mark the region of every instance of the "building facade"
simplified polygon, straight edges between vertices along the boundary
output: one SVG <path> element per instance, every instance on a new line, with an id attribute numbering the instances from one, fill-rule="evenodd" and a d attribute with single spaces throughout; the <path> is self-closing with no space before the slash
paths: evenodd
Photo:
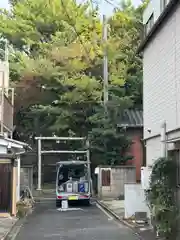
<path id="1" fill-rule="evenodd" d="M 8 57 L 7 42 L 4 40 L 0 40 L 0 134 L 3 135 L 5 134 L 7 138 L 8 137 L 12 138 L 13 131 L 13 127 L 14 101 L 14 89 L 9 86 L 9 66 Z"/>
<path id="2" fill-rule="evenodd" d="M 20 155 L 24 153 L 28 145 L 23 142 L 12 140 L 14 127 L 13 126 L 14 104 L 14 89 L 10 88 L 9 79 L 9 66 L 8 57 L 7 44 L 5 40 L 0 40 L 0 174 L 2 181 L 0 179 L 0 217 L 9 214 L 16 215 L 16 204 L 20 199 L 20 182 L 21 162 Z"/>
<path id="3" fill-rule="evenodd" d="M 16 214 L 16 204 L 20 199 L 20 170 L 21 164 L 20 155 L 24 153 L 26 148 L 28 147 L 28 145 L 22 142 L 16 141 L 12 139 L 6 138 L 2 136 L 0 136 L 0 174 L 1 178 L 0 185 L 0 217 L 3 216 L 7 216 L 7 214 L 17 215 Z"/>
<path id="4" fill-rule="evenodd" d="M 136 181 L 139 182 L 141 181 L 141 167 L 146 164 L 145 163 L 144 150 L 144 145 L 142 140 L 143 138 L 143 111 L 138 109 L 129 109 L 125 110 L 118 126 L 124 128 L 126 136 L 132 141 L 132 143 L 128 152 L 127 151 L 127 156 L 129 156 L 133 158 L 127 162 L 127 165 L 131 165 L 135 166 L 136 170 Z"/>
<path id="5" fill-rule="evenodd" d="M 143 102 L 144 106 L 144 139 L 146 146 L 146 155 L 147 165 L 151 166 L 157 158 L 165 156 L 166 154 L 175 155 L 179 160 L 180 152 L 180 92 L 180 24 L 179 26 L 180 18 L 180 5 L 178 0 L 151 0 L 144 13 L 143 20 L 145 28 L 144 38 L 139 49 L 143 54 L 143 69 L 144 97 Z"/>

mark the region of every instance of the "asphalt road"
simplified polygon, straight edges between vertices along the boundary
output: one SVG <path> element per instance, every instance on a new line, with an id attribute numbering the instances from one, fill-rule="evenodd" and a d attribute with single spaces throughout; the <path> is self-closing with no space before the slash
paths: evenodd
<path id="1" fill-rule="evenodd" d="M 43 240 L 47 239 L 56 240 L 137 240 L 138 238 L 132 231 L 125 226 L 118 223 L 110 216 L 105 213 L 94 204 L 88 207 L 74 206 L 81 209 L 77 210 L 72 209 L 66 212 L 58 211 L 55 206 L 55 202 L 51 201 L 47 201 L 46 203 L 39 203 L 36 208 L 34 212 L 28 217 L 25 223 L 21 228 L 15 239 L 16 240 Z"/>

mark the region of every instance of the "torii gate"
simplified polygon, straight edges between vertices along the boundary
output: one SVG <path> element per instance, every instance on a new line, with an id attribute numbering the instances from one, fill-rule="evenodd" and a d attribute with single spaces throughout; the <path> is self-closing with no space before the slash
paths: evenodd
<path id="1" fill-rule="evenodd" d="M 42 154 L 50 154 L 48 153 L 55 154 L 62 153 L 67 154 L 65 153 L 78 154 L 86 154 L 86 161 L 84 161 L 84 163 L 86 163 L 88 167 L 88 172 L 89 176 L 91 176 L 90 165 L 90 157 L 89 142 L 86 138 L 80 137 L 59 137 L 55 136 L 53 137 L 35 137 L 35 138 L 38 142 L 38 186 L 37 190 L 41 191 L 42 190 L 41 185 L 42 164 Z M 46 151 L 48 150 L 42 150 L 42 141 L 47 141 L 45 140 L 60 141 L 86 141 L 86 150 L 82 151 L 77 150 L 71 151 L 73 150 L 52 150 Z M 83 163 L 83 161 L 81 162 Z"/>

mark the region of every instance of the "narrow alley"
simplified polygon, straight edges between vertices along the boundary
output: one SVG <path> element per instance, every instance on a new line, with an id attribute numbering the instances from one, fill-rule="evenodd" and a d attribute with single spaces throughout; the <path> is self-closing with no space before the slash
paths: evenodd
<path id="1" fill-rule="evenodd" d="M 110 216 L 97 207 L 95 203 L 88 207 L 77 206 L 73 207 L 67 211 L 61 211 L 55 208 L 55 204 L 53 200 L 37 204 L 35 211 L 28 217 L 26 222 L 21 228 L 19 233 L 12 239 L 21 240 L 32 240 L 30 239 L 39 240 L 47 239 L 58 240 L 118 240 L 137 240 L 138 238 L 131 230 L 117 222 Z"/>

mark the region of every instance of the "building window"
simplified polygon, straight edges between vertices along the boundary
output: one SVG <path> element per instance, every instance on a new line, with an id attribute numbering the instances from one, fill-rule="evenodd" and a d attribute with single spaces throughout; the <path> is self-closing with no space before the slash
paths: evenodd
<path id="1" fill-rule="evenodd" d="M 152 28 L 154 24 L 154 14 L 152 14 L 149 19 L 145 26 L 145 34 L 147 35 L 150 31 Z"/>
<path id="2" fill-rule="evenodd" d="M 161 0 L 161 12 L 163 12 L 166 7 L 170 1 L 171 0 Z"/>

